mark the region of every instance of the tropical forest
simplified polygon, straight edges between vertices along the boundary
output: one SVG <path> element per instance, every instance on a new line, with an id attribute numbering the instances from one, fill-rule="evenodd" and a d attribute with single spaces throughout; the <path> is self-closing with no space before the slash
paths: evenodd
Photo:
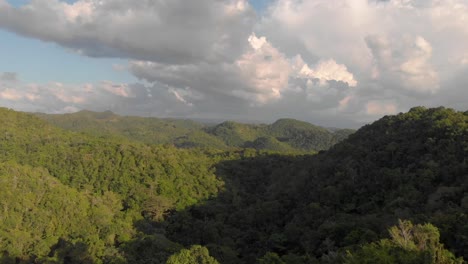
<path id="1" fill-rule="evenodd" d="M 229 121 L 217 124 L 206 124 L 189 120 L 120 116 L 109 111 L 99 112 L 83 111 L 71 114 L 48 114 L 19 112 L 5 108 L 0 108 L 0 263 L 133 263 L 137 264 L 162 263 L 200 263 L 317 264 L 326 263 L 363 264 L 367 263 L 438 264 L 466 263 L 468 259 L 468 113 L 442 107 L 436 108 L 413 107 L 409 112 L 384 117 L 357 130 L 324 128 L 294 119 L 282 119 L 270 124 L 248 124 Z"/>

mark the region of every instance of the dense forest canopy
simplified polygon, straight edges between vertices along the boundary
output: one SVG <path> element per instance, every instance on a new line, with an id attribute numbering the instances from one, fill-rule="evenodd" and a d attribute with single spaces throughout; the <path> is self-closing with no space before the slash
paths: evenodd
<path id="1" fill-rule="evenodd" d="M 226 150 L 236 148 L 253 148 L 262 150 L 279 151 L 284 153 L 301 152 L 312 152 L 327 149 L 352 134 L 355 130 L 347 129 L 334 129 L 333 131 L 305 122 L 292 119 L 281 119 L 270 125 L 260 124 L 246 124 L 229 121 L 216 125 L 208 125 L 189 120 L 119 116 L 109 111 L 101 112 L 81 111 L 73 114 L 36 114 L 41 118 L 56 126 L 77 132 L 84 132 L 91 135 L 98 136 L 113 137 L 142 142 L 148 144 L 172 144 L 180 148 L 210 148 Z"/>
<path id="2" fill-rule="evenodd" d="M 452 109 L 415 107 L 407 113 L 385 117 L 354 132 L 345 130 L 332 132 L 326 129 L 293 119 L 281 119 L 270 125 L 251 125 L 227 122 L 214 126 L 206 126 L 192 121 L 129 117 L 121 117 L 110 112 L 96 113 L 86 111 L 68 115 L 42 115 L 22 113 L 0 108 L 0 263 L 298 263 L 462 263 L 468 256 L 468 112 L 458 112 Z"/>

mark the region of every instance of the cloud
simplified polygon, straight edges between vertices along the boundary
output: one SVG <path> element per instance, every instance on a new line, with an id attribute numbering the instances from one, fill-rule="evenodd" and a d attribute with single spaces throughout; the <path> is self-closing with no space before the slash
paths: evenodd
<path id="1" fill-rule="evenodd" d="M 19 79 L 14 82 L 0 80 L 0 104 L 5 106 L 24 111 L 39 111 L 51 113 L 69 112 L 73 109 L 83 109 L 106 110 L 112 108 L 117 108 L 127 98 L 135 98 L 141 88 L 137 86 L 126 84 L 115 83 L 108 81 L 104 81 L 93 84 L 88 83 L 82 84 L 73 84 L 57 82 L 50 82 L 42 84 L 25 82 Z"/>
<path id="2" fill-rule="evenodd" d="M 133 61 L 130 67 L 134 75 L 141 79 L 151 83 L 158 83 L 171 89 L 178 88 L 188 88 L 201 94 L 207 94 L 238 98 L 248 102 L 253 108 L 282 99 L 284 92 L 290 90 L 306 90 L 306 80 L 320 81 L 323 87 L 330 81 L 341 82 L 354 87 L 357 83 L 352 74 L 347 71 L 346 66 L 337 63 L 333 60 L 324 61 L 314 65 L 312 69 L 304 62 L 300 55 L 289 58 L 274 46 L 264 37 L 258 37 L 253 33 L 247 40 L 250 46 L 239 58 L 232 63 L 212 64 L 205 63 L 181 65 L 169 65 L 146 61 Z M 304 80 L 300 85 L 298 80 Z"/>
<path id="3" fill-rule="evenodd" d="M 130 88 L 128 84 L 116 84 L 110 81 L 103 81 L 100 83 L 100 87 L 104 90 L 112 94 L 117 95 L 123 97 L 134 97 Z"/>
<path id="4" fill-rule="evenodd" d="M 34 0 L 22 7 L 16 8 L 0 0 L 0 27 L 19 34 L 55 43 L 86 56 L 126 58 L 130 64 L 112 66 L 117 71 L 128 71 L 138 78 L 138 83 L 117 83 L 106 81 L 89 84 L 38 84 L 34 91 L 21 81 L 6 80 L 3 73 L 0 78 L 2 101 L 27 103 L 57 111 L 78 108 L 105 109 L 109 107 L 126 114 L 212 118 L 270 120 L 287 116 L 335 126 L 350 125 L 371 121 L 382 115 L 404 111 L 416 105 L 437 106 L 442 104 L 466 110 L 466 92 L 468 64 L 468 3 L 464 0 L 396 0 L 380 1 L 358 0 L 274 0 L 259 16 L 245 0 L 156 1 L 106 0 L 81 0 L 70 4 L 56 0 Z"/>
<path id="5" fill-rule="evenodd" d="M 272 100 L 280 99 L 282 90 L 288 88 L 288 82 L 290 71 L 290 65 L 288 59 L 277 49 L 268 42 L 264 36 L 259 38 L 253 33 L 248 39 L 251 48 L 239 58 L 235 63 L 239 71 L 239 79 L 245 80 L 244 90 L 239 88 L 233 91 L 233 94 L 248 99 L 252 99 L 256 102 L 262 104 Z"/>
<path id="6" fill-rule="evenodd" d="M 366 113 L 370 115 L 376 116 L 391 114 L 396 114 L 397 112 L 397 108 L 396 104 L 392 102 L 387 102 L 371 101 L 366 104 Z"/>
<path id="7" fill-rule="evenodd" d="M 0 80 L 5 81 L 13 81 L 13 82 L 17 80 L 17 73 L 11 72 L 2 72 L 4 73 L 0 73 Z"/>
<path id="8" fill-rule="evenodd" d="M 12 101 L 16 101 L 25 97 L 26 97 L 25 94 L 22 93 L 13 89 L 7 88 L 1 91 L 0 92 L 0 99 L 4 99 Z"/>
<path id="9" fill-rule="evenodd" d="M 468 12 L 468 2 L 459 0 L 441 1 L 436 0 L 428 1 L 400 1 L 396 0 L 382 1 L 352 0 L 335 1 L 317 0 L 279 0 L 274 2 L 263 16 L 256 28 L 258 34 L 266 35 L 272 44 L 282 49 L 283 53 L 291 55 L 300 50 L 302 57 L 307 59 L 309 63 L 317 65 L 330 59 L 345 66 L 351 77 L 346 81 L 345 75 L 337 74 L 333 77 L 344 76 L 340 79 L 353 88 L 340 93 L 327 90 L 328 95 L 335 94 L 338 101 L 334 110 L 339 114 L 352 113 L 351 118 L 355 120 L 373 120 L 376 115 L 408 110 L 411 106 L 418 105 L 436 106 L 442 104 L 463 109 L 453 96 L 449 99 L 448 91 L 457 91 L 463 95 L 463 83 L 461 75 L 453 74 L 464 70 L 468 48 L 468 31 L 465 25 Z M 320 83 L 308 82 L 312 96 L 320 93 Z M 312 102 L 320 104 L 328 97 L 322 95 L 321 99 Z M 306 68 L 303 72 L 313 72 Z M 351 80 L 357 81 L 355 86 Z M 454 83 L 460 85 L 456 89 Z"/>
<path id="10" fill-rule="evenodd" d="M 368 36 L 366 39 L 367 46 L 371 51 L 374 59 L 375 65 L 373 69 L 375 72 L 374 79 L 382 78 L 396 81 L 398 86 L 410 91 L 424 93 L 435 93 L 440 87 L 438 74 L 430 62 L 432 55 L 432 46 L 422 36 L 410 37 L 406 37 L 402 39 L 389 41 L 385 36 Z"/>
<path id="11" fill-rule="evenodd" d="M 308 78 L 317 79 L 321 81 L 322 83 L 326 81 L 340 81 L 348 84 L 349 86 L 354 87 L 357 85 L 357 81 L 354 78 L 353 74 L 348 71 L 346 66 L 342 64 L 338 64 L 335 60 L 332 59 L 319 61 L 312 70 L 308 65 L 303 63 L 300 57 L 298 58 L 299 62 L 298 63 L 302 66 L 299 72 L 299 75 Z"/>
<path id="12" fill-rule="evenodd" d="M 0 7 L 0 27 L 19 34 L 55 43 L 85 55 L 95 57 L 114 57 L 149 60 L 164 63 L 177 64 L 182 63 L 208 61 L 230 61 L 243 51 L 244 46 L 240 40 L 246 39 L 250 33 L 255 13 L 245 0 L 231 0 L 227 1 L 211 0 L 187 1 L 183 0 L 161 1 L 141 0 L 143 1 L 125 0 L 113 1 L 83 0 L 77 1 L 72 4 L 56 0 L 33 0 L 24 6 L 18 8 L 8 5 L 5 1 Z"/>

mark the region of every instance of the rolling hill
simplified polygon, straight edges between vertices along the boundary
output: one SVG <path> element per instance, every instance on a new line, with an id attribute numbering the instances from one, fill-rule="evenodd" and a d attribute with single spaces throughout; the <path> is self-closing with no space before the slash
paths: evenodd
<path id="1" fill-rule="evenodd" d="M 138 141 L 147 144 L 172 144 L 180 148 L 209 148 L 222 149 L 243 148 L 247 147 L 265 150 L 297 152 L 313 152 L 327 149 L 348 136 L 355 131 L 348 129 L 344 129 L 332 131 L 309 123 L 292 119 L 281 119 L 270 125 L 245 124 L 236 122 L 228 121 L 215 125 L 206 125 L 189 120 L 173 119 L 165 119 L 138 117 L 120 116 L 108 111 L 102 112 L 81 111 L 73 114 L 37 114 L 37 116 L 53 125 L 68 130 L 85 133 L 96 136 L 105 136 Z"/>
<path id="2" fill-rule="evenodd" d="M 138 123 L 142 134 L 148 125 L 160 124 L 144 135 L 158 134 L 156 128 L 174 122 L 166 131 L 191 131 L 202 132 L 224 144 L 221 149 L 197 148 L 178 148 L 171 145 L 146 144 L 143 140 L 125 134 L 120 119 L 127 119 L 108 112 L 101 113 L 83 112 L 75 120 L 80 128 L 95 126 L 97 130 L 75 132 L 55 126 L 36 115 L 0 108 L 0 263 L 276 263 L 280 264 L 333 263 L 405 263 L 459 264 L 468 258 L 468 112 L 458 112 L 452 109 L 415 107 L 406 113 L 385 117 L 360 129 L 346 139 L 315 155 L 290 152 L 295 144 L 310 146 L 333 139 L 328 130 L 295 120 L 282 119 L 270 125 L 250 125 L 228 122 L 209 127 L 177 120 L 130 119 L 126 125 Z M 159 135 L 164 143 L 169 135 Z M 261 149 L 276 149 L 272 153 Z"/>
<path id="3" fill-rule="evenodd" d="M 217 170 L 223 175 L 228 191 L 219 194 L 217 198 L 202 205 L 192 207 L 182 214 L 176 214 L 169 218 L 168 236 L 175 241 L 185 244 L 205 244 L 221 263 L 253 263 L 263 256 L 274 263 L 386 263 L 463 263 L 448 255 L 452 260 L 445 262 L 422 261 L 436 253 L 427 251 L 419 252 L 399 247 L 385 239 L 379 244 L 368 244 L 388 236 L 388 228 L 398 224 L 398 219 L 407 219 L 417 223 L 431 223 L 440 228 L 440 240 L 458 256 L 468 257 L 468 203 L 468 114 L 444 108 L 427 109 L 418 106 L 407 113 L 385 117 L 360 129 L 347 139 L 328 150 L 313 156 L 264 156 L 224 162 L 217 165 Z M 360 245 L 367 245 L 367 253 L 354 260 L 346 259 L 346 252 L 359 251 Z M 377 261 L 375 257 L 392 259 L 399 258 L 391 253 L 397 251 L 406 256 L 404 260 L 384 262 Z M 434 241 L 438 239 L 438 231 L 434 231 Z M 182 218 L 185 224 L 181 225 Z"/>

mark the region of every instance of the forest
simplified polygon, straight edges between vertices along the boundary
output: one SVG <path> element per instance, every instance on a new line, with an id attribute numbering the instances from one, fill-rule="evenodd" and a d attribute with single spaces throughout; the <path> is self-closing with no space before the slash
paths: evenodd
<path id="1" fill-rule="evenodd" d="M 208 148 L 225 150 L 235 148 L 252 148 L 261 150 L 278 151 L 284 153 L 310 153 L 316 151 L 328 149 L 354 132 L 352 129 L 343 129 L 325 128 L 313 125 L 309 123 L 293 119 L 280 119 L 272 124 L 248 124 L 230 121 L 223 122 L 219 124 L 201 123 L 190 120 L 149 118 L 132 116 L 120 116 L 109 111 L 101 112 L 84 111 L 68 114 L 44 114 L 38 113 L 37 116 L 58 127 L 77 132 L 83 132 L 91 135 L 127 139 L 148 144 L 170 144 L 180 148 Z"/>
<path id="2" fill-rule="evenodd" d="M 0 111 L 0 263 L 146 263 L 197 263 L 320 264 L 337 263 L 350 264 L 367 263 L 438 264 L 465 263 L 468 258 L 468 113 L 442 107 L 434 108 L 414 107 L 409 112 L 384 117 L 357 130 L 324 128 L 293 119 L 281 119 L 271 124 L 244 124 L 230 121 L 219 124 L 204 124 L 188 120 L 125 117 L 109 112 L 82 111 L 74 114 L 55 115 L 17 112 L 3 107 Z"/>

